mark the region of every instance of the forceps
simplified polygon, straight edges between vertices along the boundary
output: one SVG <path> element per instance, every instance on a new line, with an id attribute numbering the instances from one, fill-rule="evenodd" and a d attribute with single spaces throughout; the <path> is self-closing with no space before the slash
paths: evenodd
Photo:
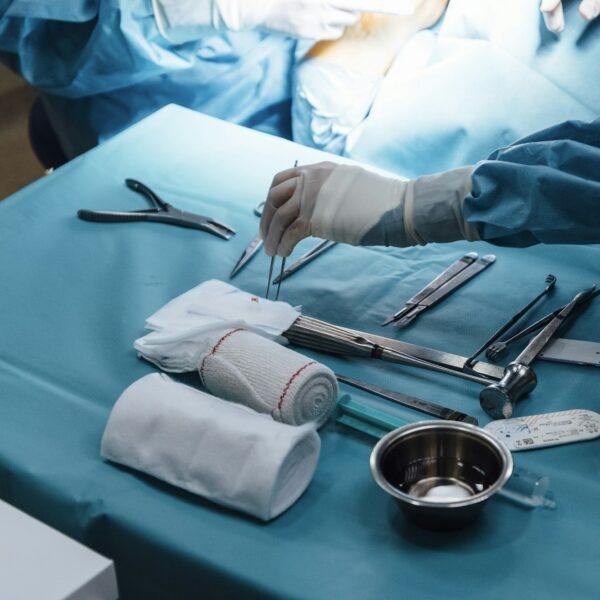
<path id="1" fill-rule="evenodd" d="M 277 283 L 277 290 L 275 298 L 277 302 L 279 295 L 284 272 L 285 271 L 286 257 L 284 256 L 281 261 L 281 265 Z M 266 294 L 266 299 L 269 299 L 269 294 L 271 283 L 274 264 L 275 259 L 275 255 L 271 258 L 268 276 L 268 280 Z M 298 166 L 298 160 L 296 160 L 294 164 L 294 168 Z"/>
<path id="2" fill-rule="evenodd" d="M 164 201 L 152 190 L 137 180 L 127 178 L 124 183 L 131 189 L 143 195 L 152 202 L 155 208 L 143 210 L 122 212 L 112 211 L 97 211 L 82 209 L 78 211 L 78 217 L 83 220 L 95 222 L 123 222 L 144 221 L 157 222 L 206 231 L 227 240 L 234 234 L 235 230 L 215 220 L 205 216 L 181 210 L 176 208 Z"/>
<path id="3" fill-rule="evenodd" d="M 245 267 L 248 262 L 256 255 L 263 245 L 263 240 L 260 234 L 254 238 L 252 240 L 244 250 L 242 254 L 234 266 L 230 274 L 230 278 L 233 278 L 241 269 Z M 253 211 L 256 216 L 260 217 L 264 208 L 265 201 L 261 201 L 254 207 Z"/>

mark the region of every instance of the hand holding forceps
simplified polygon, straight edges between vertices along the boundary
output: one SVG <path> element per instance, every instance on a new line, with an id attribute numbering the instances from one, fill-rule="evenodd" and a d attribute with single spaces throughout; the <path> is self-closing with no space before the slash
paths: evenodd
<path id="1" fill-rule="evenodd" d="M 273 280 L 273 284 L 277 284 L 288 277 L 337 244 L 336 242 L 323 240 L 303 255 L 295 262 Z M 263 238 L 258 234 L 247 246 L 233 268 L 230 274 L 230 279 L 238 274 L 258 252 L 263 246 Z M 254 207 L 254 215 L 261 216 L 265 201 L 261 201 Z"/>
<path id="2" fill-rule="evenodd" d="M 78 211 L 78 217 L 86 221 L 99 222 L 121 222 L 144 221 L 157 222 L 206 231 L 224 239 L 228 240 L 235 234 L 235 230 L 220 222 L 208 217 L 178 209 L 163 200 L 149 188 L 137 180 L 127 178 L 124 183 L 131 189 L 143 195 L 152 202 L 155 208 L 143 210 L 122 212 L 114 211 L 95 211 L 82 209 Z"/>

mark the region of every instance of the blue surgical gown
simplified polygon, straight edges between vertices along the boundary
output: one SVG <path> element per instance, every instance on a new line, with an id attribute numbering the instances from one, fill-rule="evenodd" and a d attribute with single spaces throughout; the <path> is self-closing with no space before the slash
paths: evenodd
<path id="1" fill-rule="evenodd" d="M 72 157 L 104 140 L 168 103 L 176 103 L 221 118 L 278 135 L 290 137 L 290 74 L 294 58 L 295 42 L 288 38 L 256 32 L 211 34 L 193 43 L 174 45 L 161 36 L 155 21 L 150 0 L 0 0 L 0 60 L 19 73 L 33 86 L 42 91 L 45 106 L 67 156 Z"/>
<path id="2" fill-rule="evenodd" d="M 476 226 L 482 239 L 498 245 L 513 246 L 527 246 L 539 243 L 569 244 L 600 243 L 600 118 L 590 123 L 570 121 L 552 127 L 520 140 L 514 144 L 493 153 L 489 159 L 478 164 L 474 172 L 472 193 L 466 198 L 463 211 L 467 220 Z"/>
<path id="3" fill-rule="evenodd" d="M 348 137 L 344 155 L 410 177 L 443 171 L 475 162 L 517 139 L 567 120 L 591 121 L 600 115 L 600 17 L 589 24 L 578 15 L 579 1 L 571 0 L 565 2 L 566 29 L 559 35 L 550 34 L 541 22 L 538 0 L 452 0 L 439 32 L 425 31 L 414 36 L 401 52 L 383 82 L 368 116 Z"/>

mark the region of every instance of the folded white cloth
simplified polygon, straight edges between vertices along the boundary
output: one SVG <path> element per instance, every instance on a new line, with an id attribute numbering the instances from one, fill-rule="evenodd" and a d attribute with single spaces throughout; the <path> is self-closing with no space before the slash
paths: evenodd
<path id="1" fill-rule="evenodd" d="M 335 375 L 331 369 L 288 348 L 282 347 L 272 341 L 242 329 L 231 329 L 220 335 L 214 336 L 199 362 L 198 369 L 202 380 L 209 391 L 219 397 L 243 404 L 259 412 L 270 414 L 274 419 L 292 425 L 299 425 L 312 421 L 319 427 L 326 421 L 335 404 L 339 392 Z"/>
<path id="2" fill-rule="evenodd" d="M 104 458 L 139 470 L 217 503 L 255 516 L 266 521 L 274 518 L 291 506 L 302 494 L 312 479 L 320 451 L 320 440 L 313 425 L 295 427 L 278 423 L 268 416 L 220 399 L 174 381 L 164 374 L 151 374 L 135 382 L 123 392 L 113 409 L 103 436 L 101 453 Z"/>
<path id="3" fill-rule="evenodd" d="M 172 300 L 147 319 L 146 327 L 154 331 L 135 341 L 134 345 L 139 354 L 165 371 L 176 372 L 192 371 L 196 369 L 200 359 L 209 347 L 215 334 L 220 334 L 229 329 L 239 327 L 253 331 L 262 336 L 285 343 L 279 336 L 300 316 L 300 311 L 286 303 L 267 300 L 242 291 L 226 283 L 216 280 L 209 280 Z"/>

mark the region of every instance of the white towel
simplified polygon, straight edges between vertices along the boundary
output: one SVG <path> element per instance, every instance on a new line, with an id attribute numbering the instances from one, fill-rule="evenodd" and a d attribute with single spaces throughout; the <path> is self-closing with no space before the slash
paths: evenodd
<path id="1" fill-rule="evenodd" d="M 311 424 L 295 427 L 278 423 L 267 415 L 257 413 L 245 407 L 224 401 L 173 380 L 163 374 L 151 374 L 135 382 L 123 392 L 113 409 L 103 436 L 101 453 L 104 458 L 139 470 L 217 503 L 255 516 L 266 521 L 274 518 L 291 506 L 302 494 L 312 479 L 320 451 L 320 438 Z"/>
<path id="2" fill-rule="evenodd" d="M 268 337 L 278 336 L 292 324 L 300 315 L 299 308 L 295 308 L 285 302 L 268 300 L 241 290 L 225 282 L 213 279 L 203 283 L 173 299 L 146 320 L 146 326 L 153 330 L 161 330 L 181 321 L 188 323 L 207 325 L 219 323 L 225 329 L 230 321 L 243 322 L 245 329 L 255 329 Z"/>
<path id="3" fill-rule="evenodd" d="M 231 328 L 241 327 L 282 343 L 286 343 L 286 339 L 278 337 L 300 316 L 300 310 L 284 302 L 277 302 L 258 297 L 243 291 L 219 280 L 209 280 L 173 299 L 146 320 L 146 327 L 153 332 L 135 341 L 134 346 L 139 354 L 165 371 L 174 372 L 184 372 L 196 370 L 201 355 L 205 352 L 215 333 L 221 333 Z"/>
<path id="4" fill-rule="evenodd" d="M 243 404 L 259 412 L 270 414 L 274 419 L 292 425 L 300 425 L 314 420 L 318 427 L 325 422 L 334 406 L 338 395 L 337 379 L 331 369 L 288 348 L 280 346 L 272 341 L 242 329 L 232 329 L 212 338 L 208 347 L 200 358 L 198 369 L 202 380 L 209 391 L 219 397 Z"/>

